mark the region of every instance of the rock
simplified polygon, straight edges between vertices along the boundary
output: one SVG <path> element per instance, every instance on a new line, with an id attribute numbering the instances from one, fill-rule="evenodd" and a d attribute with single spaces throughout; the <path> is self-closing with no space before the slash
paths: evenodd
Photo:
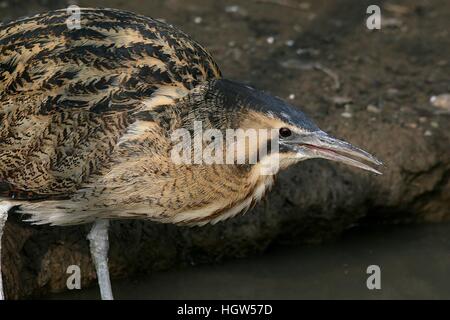
<path id="1" fill-rule="evenodd" d="M 230 13 L 235 13 L 239 11 L 240 9 L 240 7 L 236 5 L 229 5 L 231 6 L 226 6 L 225 8 L 225 12 Z"/>
<path id="2" fill-rule="evenodd" d="M 382 17 L 381 22 L 382 28 L 386 27 L 387 28 L 399 28 L 403 26 L 403 24 L 402 20 L 393 17 L 389 18 L 386 18 Z"/>
<path id="3" fill-rule="evenodd" d="M 267 38 L 266 41 L 268 44 L 273 44 L 275 42 L 275 38 L 272 36 L 271 36 Z"/>
<path id="4" fill-rule="evenodd" d="M 413 9 L 414 8 L 401 5 L 389 3 L 387 3 L 383 6 L 385 10 L 397 15 L 405 15 L 409 14 L 413 12 Z"/>
<path id="5" fill-rule="evenodd" d="M 380 113 L 381 111 L 377 106 L 373 105 L 372 106 L 371 104 L 367 106 L 366 109 L 368 112 L 375 113 Z"/>
<path id="6" fill-rule="evenodd" d="M 448 93 L 444 94 L 441 94 L 437 96 L 432 96 L 430 99 L 431 104 L 436 107 L 442 108 L 446 110 L 450 111 L 450 94 Z"/>
<path id="7" fill-rule="evenodd" d="M 341 113 L 341 116 L 345 118 L 352 118 L 352 116 L 353 116 L 351 112 L 346 112 L 348 111 Z"/>
<path id="8" fill-rule="evenodd" d="M 295 41 L 293 40 L 288 40 L 285 42 L 286 46 L 291 47 L 295 44 Z"/>
<path id="9" fill-rule="evenodd" d="M 353 102 L 352 99 L 352 98 L 345 96 L 335 96 L 330 99 L 336 106 L 344 106 Z"/>
<path id="10" fill-rule="evenodd" d="M 394 97 L 398 95 L 400 91 L 398 89 L 394 88 L 389 88 L 386 93 L 388 93 L 386 94 L 390 97 Z"/>
<path id="11" fill-rule="evenodd" d="M 248 14 L 246 10 L 240 6 L 238 5 L 230 5 L 225 7 L 225 12 L 242 16 L 243 17 L 247 16 Z"/>
<path id="12" fill-rule="evenodd" d="M 435 121 L 433 121 L 429 124 L 434 128 L 439 128 L 439 123 Z"/>

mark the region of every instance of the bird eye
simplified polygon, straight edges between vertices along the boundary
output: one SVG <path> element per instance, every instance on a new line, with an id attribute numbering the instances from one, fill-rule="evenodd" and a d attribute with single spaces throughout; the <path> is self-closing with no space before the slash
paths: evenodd
<path id="1" fill-rule="evenodd" d="M 280 128 L 279 131 L 280 136 L 284 138 L 291 136 L 292 133 L 290 129 L 283 127 L 285 128 Z"/>

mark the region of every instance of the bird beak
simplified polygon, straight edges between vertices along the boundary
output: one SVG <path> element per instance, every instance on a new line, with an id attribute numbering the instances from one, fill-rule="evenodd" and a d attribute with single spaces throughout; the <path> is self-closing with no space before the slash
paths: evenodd
<path id="1" fill-rule="evenodd" d="M 356 167 L 379 174 L 382 173 L 359 160 L 362 160 L 378 166 L 383 163 L 370 154 L 365 151 L 354 146 L 349 143 L 330 136 L 322 131 L 317 131 L 306 135 L 302 135 L 300 139 L 296 141 L 296 150 L 300 157 L 315 158 L 321 158 L 338 162 L 344 163 L 348 165 Z"/>

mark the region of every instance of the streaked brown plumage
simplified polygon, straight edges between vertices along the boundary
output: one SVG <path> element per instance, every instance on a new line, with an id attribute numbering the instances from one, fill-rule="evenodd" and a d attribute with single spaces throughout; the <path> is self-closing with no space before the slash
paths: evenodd
<path id="1" fill-rule="evenodd" d="M 301 160 L 318 157 L 344 162 L 365 169 L 375 171 L 366 165 L 341 154 L 351 155 L 379 165 L 377 160 L 363 151 L 327 135 L 302 113 L 279 99 L 239 83 L 222 79 L 220 71 L 210 55 L 201 46 L 179 30 L 163 22 L 126 12 L 109 9 L 82 9 L 81 29 L 69 30 L 66 25 L 67 11 L 60 10 L 17 21 L 0 27 L 0 213 L 15 206 L 19 212 L 30 214 L 32 222 L 59 225 L 77 224 L 112 218 L 138 218 L 185 225 L 201 225 L 226 219 L 246 210 L 261 199 L 274 182 L 274 175 L 260 175 L 260 167 L 271 161 L 273 156 L 279 156 L 281 169 Z M 201 121 L 205 129 L 275 129 L 285 136 L 279 142 L 279 152 L 270 153 L 255 164 L 175 164 L 169 156 L 174 144 L 170 136 L 178 128 L 192 129 L 194 121 Z"/>
<path id="2" fill-rule="evenodd" d="M 114 163 L 125 162 L 134 157 L 132 149 L 140 146 L 128 145 L 117 150 L 115 146 L 130 124 L 136 121 L 136 112 L 161 103 L 172 103 L 170 96 L 180 97 L 199 84 L 208 80 L 220 77 L 220 71 L 210 56 L 202 47 L 180 31 L 164 23 L 148 18 L 116 10 L 83 9 L 82 14 L 83 29 L 70 31 L 66 25 L 67 14 L 65 9 L 11 23 L 0 30 L 0 71 L 1 109 L 0 172 L 3 183 L 8 185 L 10 195 L 20 198 L 24 193 L 33 199 L 68 198 L 86 183 L 98 181 L 98 175 L 111 169 Z M 167 140 L 160 140 L 160 128 L 151 121 L 141 121 L 141 125 L 154 132 L 147 132 L 146 140 L 161 149 L 168 148 Z M 152 162 L 154 170 L 175 170 L 168 167 L 163 169 L 164 159 L 158 159 Z M 161 185 L 151 195 L 158 198 Z M 90 219 L 74 220 L 67 223 L 86 222 Z M 163 185 L 168 185 L 173 182 L 169 180 Z M 154 185 L 150 175 L 148 181 Z M 134 195 L 129 201 L 138 199 Z M 125 212 L 121 212 L 126 217 L 130 215 Z M 93 194 L 99 191 L 88 190 Z M 115 156 L 110 156 L 114 149 Z"/>

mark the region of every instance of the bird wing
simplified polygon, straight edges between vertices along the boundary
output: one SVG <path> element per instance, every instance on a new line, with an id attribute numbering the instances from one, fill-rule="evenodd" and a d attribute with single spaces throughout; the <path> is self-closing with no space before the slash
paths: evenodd
<path id="1" fill-rule="evenodd" d="M 160 104 L 169 104 L 185 94 L 202 82 L 221 77 L 220 70 L 208 52 L 183 32 L 164 22 L 127 12 L 110 9 L 81 9 L 80 29 L 69 29 L 66 22 L 70 15 L 66 10 L 59 10 L 24 19 L 0 26 L 0 193 L 5 184 L 11 189 L 30 192 L 34 195 L 62 195 L 72 192 L 101 166 L 106 166 L 110 155 L 120 138 L 134 120 L 132 111 L 143 106 L 147 108 Z"/>

